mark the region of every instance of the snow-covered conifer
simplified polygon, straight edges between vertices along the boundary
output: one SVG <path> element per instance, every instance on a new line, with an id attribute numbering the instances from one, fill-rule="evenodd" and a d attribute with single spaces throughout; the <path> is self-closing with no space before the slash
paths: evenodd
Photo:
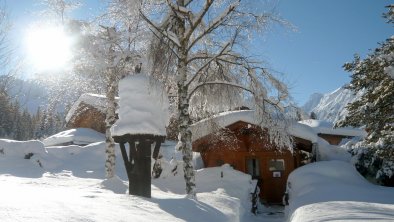
<path id="1" fill-rule="evenodd" d="M 364 127 L 368 133 L 368 137 L 356 146 L 354 152 L 357 156 L 358 160 L 356 166 L 364 175 L 376 178 L 378 182 L 385 183 L 390 179 L 394 177 L 394 82 L 394 37 L 390 37 L 364 59 L 362 59 L 358 56 L 355 56 L 354 61 L 344 65 L 345 70 L 351 72 L 351 84 L 347 87 L 355 93 L 362 92 L 362 96 L 357 100 L 347 106 L 349 112 L 345 119 L 336 124 L 339 126 L 345 126 Z M 393 23 L 392 16 L 392 5 L 390 11 L 387 15 L 389 22 Z"/>

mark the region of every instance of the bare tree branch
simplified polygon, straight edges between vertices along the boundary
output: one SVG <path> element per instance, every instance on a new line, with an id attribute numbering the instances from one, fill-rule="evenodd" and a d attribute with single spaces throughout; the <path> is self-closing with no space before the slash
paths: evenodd
<path id="1" fill-rule="evenodd" d="M 230 44 L 231 43 L 227 43 L 222 49 L 220 52 L 210 59 L 197 70 L 193 76 L 186 85 L 189 86 L 197 77 L 200 72 L 205 68 L 213 61 L 222 55 L 222 54 L 227 48 Z"/>
<path id="2" fill-rule="evenodd" d="M 180 47 L 180 43 L 178 38 L 175 34 L 168 30 L 167 31 L 163 30 L 160 28 L 155 24 L 148 18 L 144 15 L 144 14 L 140 9 L 140 15 L 142 16 L 143 20 L 147 22 L 150 25 L 158 32 L 165 37 L 174 44 L 178 47 Z"/>
<path id="3" fill-rule="evenodd" d="M 197 27 L 201 22 L 206 13 L 207 13 L 213 2 L 212 0 L 206 0 L 204 7 L 200 12 L 199 14 L 198 12 L 198 17 L 193 21 L 191 21 L 191 28 L 190 26 L 189 31 L 185 33 L 185 35 L 184 39 L 189 39 L 192 34 Z"/>
<path id="4" fill-rule="evenodd" d="M 205 36 L 210 33 L 222 24 L 228 17 L 236 8 L 238 4 L 233 4 L 232 4 L 226 8 L 220 16 L 218 16 L 216 20 L 213 20 L 211 24 L 201 33 L 189 44 L 187 51 L 190 51 L 193 46 L 201 39 Z M 196 23 L 193 25 L 195 26 L 199 25 L 201 23 L 201 19 L 198 24 L 196 20 Z M 190 37 L 192 33 L 185 35 L 190 38 Z M 240 0 L 238 0 L 238 2 L 239 4 Z M 195 27 L 194 29 L 191 31 L 194 31 Z"/>

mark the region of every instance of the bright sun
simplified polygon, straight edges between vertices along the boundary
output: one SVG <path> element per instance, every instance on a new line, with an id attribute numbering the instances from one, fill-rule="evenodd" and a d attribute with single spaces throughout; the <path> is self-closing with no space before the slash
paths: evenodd
<path id="1" fill-rule="evenodd" d="M 71 58 L 71 38 L 66 35 L 62 28 L 56 27 L 37 27 L 29 30 L 26 37 L 26 42 L 28 53 L 28 59 L 32 64 L 35 68 L 41 71 L 46 70 L 57 70 L 66 68 L 67 63 Z"/>

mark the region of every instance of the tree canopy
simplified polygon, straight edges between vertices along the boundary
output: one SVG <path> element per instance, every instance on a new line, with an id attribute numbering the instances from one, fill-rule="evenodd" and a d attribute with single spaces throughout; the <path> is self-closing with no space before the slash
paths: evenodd
<path id="1" fill-rule="evenodd" d="M 346 87 L 356 93 L 361 92 L 362 96 L 357 100 L 347 106 L 349 112 L 345 119 L 337 123 L 337 126 L 344 126 L 365 127 L 368 134 L 367 138 L 356 146 L 354 152 L 358 159 L 356 166 L 362 174 L 377 179 L 379 183 L 387 184 L 394 174 L 394 35 L 382 43 L 363 60 L 357 54 L 354 58 L 354 61 L 344 65 L 345 70 L 351 73 L 351 83 Z M 389 5 L 389 12 L 383 16 L 388 19 L 388 23 L 394 23 L 393 16 L 393 11 L 394 5 Z"/>

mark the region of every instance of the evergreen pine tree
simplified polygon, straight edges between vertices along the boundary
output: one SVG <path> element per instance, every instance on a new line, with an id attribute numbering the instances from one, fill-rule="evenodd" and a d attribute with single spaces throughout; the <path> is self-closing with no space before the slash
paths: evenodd
<path id="1" fill-rule="evenodd" d="M 351 83 L 347 88 L 356 93 L 363 92 L 363 95 L 357 100 L 347 106 L 349 112 L 345 119 L 337 123 L 338 126 L 344 126 L 365 127 L 368 134 L 367 138 L 363 141 L 357 144 L 353 152 L 357 156 L 358 160 L 356 164 L 357 169 L 364 175 L 371 178 L 375 178 L 378 183 L 394 185 L 394 87 L 394 37 L 390 37 L 363 60 L 356 55 L 353 62 L 344 64 L 345 71 L 351 72 Z M 385 16 L 391 24 L 394 22 L 393 17 L 393 6 L 388 6 L 390 10 Z"/>
<path id="2" fill-rule="evenodd" d="M 11 118 L 11 112 L 12 114 L 11 108 L 10 99 L 6 92 L 0 92 L 0 137 L 8 137 L 12 129 L 12 125 L 13 125 Z"/>

